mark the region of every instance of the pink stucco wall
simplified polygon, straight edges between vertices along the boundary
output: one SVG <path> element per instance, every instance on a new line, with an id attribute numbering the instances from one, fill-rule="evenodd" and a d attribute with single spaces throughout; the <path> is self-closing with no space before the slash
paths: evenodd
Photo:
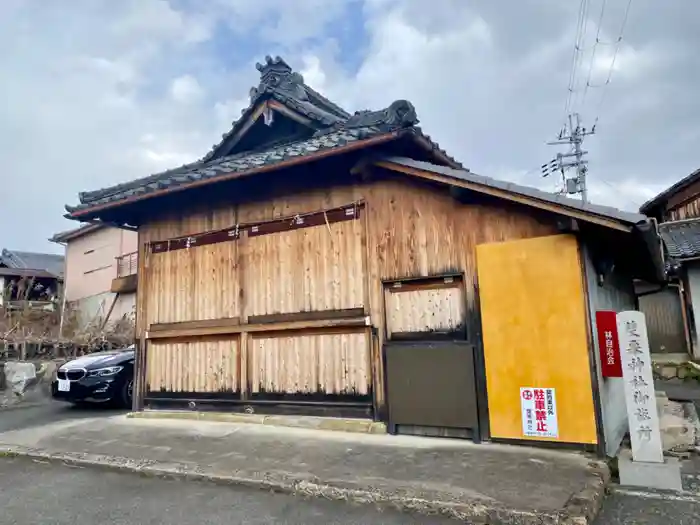
<path id="1" fill-rule="evenodd" d="M 104 227 L 86 234 L 67 243 L 65 257 L 65 286 L 66 300 L 70 302 L 101 294 L 110 291 L 112 280 L 117 277 L 117 270 L 116 257 L 137 251 L 138 237 L 136 232 L 109 227 Z"/>

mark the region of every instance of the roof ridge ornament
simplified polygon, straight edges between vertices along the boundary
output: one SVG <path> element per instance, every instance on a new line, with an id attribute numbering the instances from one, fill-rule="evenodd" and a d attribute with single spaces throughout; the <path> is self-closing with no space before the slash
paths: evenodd
<path id="1" fill-rule="evenodd" d="M 268 55 L 265 58 L 265 63 L 256 63 L 256 68 L 261 73 L 259 86 L 250 88 L 250 99 L 252 104 L 259 96 L 270 91 L 277 91 L 301 101 L 308 101 L 308 94 L 305 88 L 303 76 L 292 69 L 281 57 L 277 56 L 274 58 Z"/>
<path id="2" fill-rule="evenodd" d="M 337 123 L 316 133 L 317 136 L 344 129 L 375 126 L 387 131 L 415 126 L 419 121 L 415 108 L 412 103 L 407 100 L 400 99 L 395 101 L 388 107 L 379 111 L 364 110 L 356 111 L 349 119 Z"/>

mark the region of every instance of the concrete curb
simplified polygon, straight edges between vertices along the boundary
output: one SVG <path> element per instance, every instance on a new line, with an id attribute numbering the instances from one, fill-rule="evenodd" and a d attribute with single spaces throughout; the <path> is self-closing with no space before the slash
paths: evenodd
<path id="1" fill-rule="evenodd" d="M 251 424 L 334 431 L 375 434 L 385 434 L 387 430 L 385 423 L 359 419 L 349 419 L 306 416 L 287 416 L 213 412 L 183 411 L 170 411 L 146 410 L 146 411 L 128 413 L 127 418 L 146 419 L 167 419 L 190 420 Z"/>
<path id="2" fill-rule="evenodd" d="M 600 461 L 591 461 L 588 466 L 587 481 L 585 487 L 579 492 L 573 495 L 566 504 L 561 515 L 561 525 L 587 525 L 592 523 L 600 511 L 608 488 L 611 482 L 611 474 L 607 463 Z"/>
<path id="3" fill-rule="evenodd" d="M 428 515 L 440 515 L 468 523 L 480 523 L 492 525 L 588 525 L 596 516 L 600 508 L 609 476 L 596 462 L 590 469 L 590 479 L 585 488 L 568 502 L 562 512 L 545 513 L 507 508 L 490 501 L 484 501 L 459 503 L 408 497 L 373 487 L 361 488 L 348 486 L 337 480 L 329 481 L 290 476 L 274 472 L 256 472 L 254 476 L 244 473 L 224 474 L 204 471 L 201 467 L 176 462 L 168 463 L 146 460 L 138 460 L 103 455 L 59 452 L 15 446 L 0 446 L 0 457 L 22 457 L 83 467 L 99 468 L 136 474 L 146 477 L 210 482 L 218 484 L 245 487 L 305 497 L 313 497 L 400 510 L 404 512 Z"/>

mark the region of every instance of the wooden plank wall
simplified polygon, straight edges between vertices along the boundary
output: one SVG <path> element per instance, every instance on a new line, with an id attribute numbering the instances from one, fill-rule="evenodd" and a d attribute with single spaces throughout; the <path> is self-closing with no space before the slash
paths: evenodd
<path id="1" fill-rule="evenodd" d="M 369 355 L 364 331 L 359 333 L 344 333 L 288 336 L 284 337 L 255 337 L 249 343 L 250 352 L 248 360 L 251 394 L 266 392 L 289 392 L 305 394 L 320 393 L 346 395 L 368 395 L 371 383 Z"/>
<path id="2" fill-rule="evenodd" d="M 385 290 L 386 302 L 386 313 L 387 333 L 389 337 L 394 333 L 445 332 L 451 332 L 457 330 L 465 324 L 466 312 L 466 304 L 463 289 L 459 287 L 451 287 L 405 291 L 393 291 L 389 289 Z"/>
<path id="3" fill-rule="evenodd" d="M 282 313 L 347 309 L 363 307 L 362 237 L 362 226 L 359 220 L 349 221 L 256 237 L 247 239 L 247 251 L 243 263 L 247 269 L 243 290 L 247 299 L 246 312 L 248 316 Z"/>
<path id="4" fill-rule="evenodd" d="M 428 276 L 449 273 L 463 273 L 467 315 L 474 319 L 477 307 L 476 248 L 477 244 L 548 235 L 557 232 L 553 222 L 540 221 L 534 214 L 508 206 L 461 204 L 445 191 L 438 192 L 420 184 L 407 181 L 384 181 L 368 186 L 364 193 L 368 208 L 367 218 L 369 229 L 367 243 L 369 248 L 368 269 L 370 292 L 369 304 L 373 326 L 378 327 L 378 339 L 373 362 L 375 378 L 383 378 L 383 364 L 377 353 L 383 344 L 385 335 L 382 281 L 410 277 Z M 385 406 L 383 387 L 376 387 L 377 407 Z M 468 338 L 472 340 L 473 334 L 469 333 L 474 327 L 468 327 Z"/>
<path id="5" fill-rule="evenodd" d="M 150 299 L 157 296 L 156 289 L 167 279 L 180 277 L 173 264 L 181 264 L 192 277 L 186 276 L 179 289 L 183 301 L 193 300 L 192 305 L 175 307 L 172 297 L 145 300 L 141 288 L 139 295 L 138 333 L 156 319 L 206 318 L 238 315 L 243 323 L 253 314 L 318 309 L 365 307 L 378 336 L 365 342 L 371 354 L 370 364 L 376 406 L 381 410 L 384 404 L 383 370 L 380 350 L 385 334 L 383 280 L 451 273 L 464 273 L 465 312 L 470 316 L 476 310 L 476 244 L 547 235 L 556 232 L 553 222 L 536 218 L 531 212 L 517 210 L 512 206 L 460 204 L 445 190 L 436 190 L 407 180 L 385 180 L 357 186 L 326 189 L 223 209 L 207 210 L 184 217 L 172 216 L 143 226 L 139 231 L 142 255 L 144 243 L 257 221 L 267 220 L 336 207 L 363 200 L 367 204 L 361 220 L 332 224 L 329 228 L 317 227 L 214 245 L 225 251 L 212 258 L 211 272 L 198 272 L 193 261 L 185 261 L 187 251 L 182 249 L 170 265 L 152 264 L 142 256 L 143 272 Z M 220 286 L 235 286 L 234 267 L 239 270 L 238 285 L 243 284 L 243 294 L 235 301 L 233 293 L 225 300 L 211 298 L 221 296 Z M 290 376 L 283 380 L 273 376 L 255 379 L 256 384 L 296 384 L 305 382 Z M 266 342 L 254 359 L 276 354 Z M 343 354 L 342 345 L 332 344 L 325 351 Z M 219 277 L 212 269 L 225 266 L 225 272 Z M 311 344 L 304 351 L 308 356 L 317 351 Z"/>
<path id="6" fill-rule="evenodd" d="M 168 392 L 201 393 L 240 392 L 240 375 L 238 366 L 238 340 L 229 339 L 199 338 L 182 342 L 164 341 L 154 341 L 149 343 L 149 350 L 147 354 L 147 382 L 150 391 L 156 392 L 163 391 Z"/>
<path id="7" fill-rule="evenodd" d="M 669 210 L 669 220 L 675 221 L 678 220 L 682 220 L 700 217 L 700 197 L 697 196 L 675 206 Z"/>
<path id="8" fill-rule="evenodd" d="M 148 297 L 147 324 L 158 323 L 166 323 L 234 317 L 240 315 L 240 286 L 237 263 L 238 259 L 238 243 L 229 242 L 155 254 L 151 254 L 147 291 Z"/>
<path id="9" fill-rule="evenodd" d="M 362 308 L 366 303 L 363 248 L 363 223 L 359 219 L 296 230 L 251 237 L 244 236 L 234 241 L 148 255 L 148 263 L 142 274 L 146 292 L 139 302 L 142 309 L 138 326 L 141 331 L 154 324 L 238 317 L 243 324 L 254 316 L 287 313 Z M 236 378 L 249 384 L 250 393 L 267 392 L 302 394 L 319 391 L 334 394 L 366 394 L 371 388 L 367 337 L 364 332 L 347 334 L 293 335 L 285 337 L 254 337 L 243 334 L 245 356 L 241 356 L 248 377 Z M 246 204 L 230 210 L 212 210 L 182 218 L 174 216 L 152 223 L 141 229 L 140 243 L 190 235 L 218 228 L 230 227 L 237 223 L 263 221 L 347 205 L 357 201 L 353 187 L 342 191 L 321 191 L 301 196 L 295 195 L 259 204 Z M 149 367 L 164 366 L 154 355 L 172 357 L 179 356 L 185 343 L 169 340 L 158 344 L 148 343 Z M 180 387 L 162 379 L 162 371 L 148 377 L 149 388 L 170 389 Z M 218 354 L 210 347 L 198 346 L 201 351 L 220 360 L 228 359 L 228 355 Z M 181 360 L 177 366 L 192 368 L 195 364 Z M 345 369 L 349 362 L 355 370 Z M 281 352 L 286 347 L 291 353 Z"/>

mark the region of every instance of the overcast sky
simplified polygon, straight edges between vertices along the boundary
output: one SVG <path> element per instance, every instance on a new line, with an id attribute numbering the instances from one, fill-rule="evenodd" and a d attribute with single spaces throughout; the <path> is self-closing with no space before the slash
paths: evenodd
<path id="1" fill-rule="evenodd" d="M 555 180 L 541 179 L 538 167 L 562 150 L 544 144 L 553 139 L 563 124 L 580 0 L 0 0 L 0 157 L 4 197 L 0 212 L 0 247 L 40 251 L 61 251 L 45 240 L 54 233 L 78 225 L 62 218 L 64 203 L 76 204 L 77 193 L 152 174 L 202 157 L 239 116 L 258 77 L 254 64 L 266 55 L 279 55 L 304 75 L 306 82 L 349 110 L 382 108 L 401 97 L 413 101 L 425 132 L 474 172 L 555 190 Z M 600 45 L 595 45 L 603 0 L 590 0 L 584 42 L 572 105 L 588 127 L 599 117 L 596 135 L 585 140 L 590 162 L 590 200 L 631 210 L 679 178 L 700 167 L 700 31 L 700 2 L 688 0 L 633 0 L 609 86 L 604 88 L 628 0 L 607 0 L 599 33 Z M 591 89 L 583 89 L 590 74 Z"/>

